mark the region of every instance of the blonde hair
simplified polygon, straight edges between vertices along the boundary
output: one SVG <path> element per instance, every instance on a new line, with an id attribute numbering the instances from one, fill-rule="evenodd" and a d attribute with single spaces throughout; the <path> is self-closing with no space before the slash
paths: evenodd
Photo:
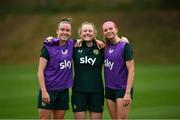
<path id="1" fill-rule="evenodd" d="M 79 28 L 78 31 L 79 37 L 81 34 L 81 30 L 84 25 L 89 25 L 93 27 L 93 30 L 96 37 L 97 31 L 96 26 L 91 22 L 86 21 L 82 23 Z"/>

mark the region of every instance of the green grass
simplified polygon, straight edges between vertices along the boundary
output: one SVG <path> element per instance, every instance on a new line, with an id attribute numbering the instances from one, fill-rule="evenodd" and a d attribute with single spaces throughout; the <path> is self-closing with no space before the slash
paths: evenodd
<path id="1" fill-rule="evenodd" d="M 175 118 L 180 118 L 180 113 L 179 115 L 180 107 L 180 65 L 152 65 L 154 66 L 146 65 L 137 65 L 135 74 L 134 97 L 131 112 L 130 110 L 129 118 L 144 118 L 142 119 L 151 118 L 159 119 L 168 118 L 170 119 Z M 38 113 L 36 105 L 37 103 L 38 86 L 37 75 L 37 66 L 35 65 L 30 66 L 30 65 L 21 66 L 15 65 L 0 65 L 0 119 L 10 118 L 8 119 L 17 118 L 17 119 L 24 118 L 30 119 L 33 118 L 38 118 Z M 66 112 L 65 118 L 73 118 L 72 110 L 71 109 Z M 103 118 L 110 118 L 106 105 L 105 104 L 105 108 Z"/>

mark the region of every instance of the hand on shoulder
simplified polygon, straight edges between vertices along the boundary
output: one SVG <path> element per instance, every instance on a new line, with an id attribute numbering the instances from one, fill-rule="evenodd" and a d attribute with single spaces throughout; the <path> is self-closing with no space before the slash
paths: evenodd
<path id="1" fill-rule="evenodd" d="M 123 42 L 129 43 L 129 39 L 128 41 L 127 37 L 123 37 L 122 35 L 121 40 Z"/>

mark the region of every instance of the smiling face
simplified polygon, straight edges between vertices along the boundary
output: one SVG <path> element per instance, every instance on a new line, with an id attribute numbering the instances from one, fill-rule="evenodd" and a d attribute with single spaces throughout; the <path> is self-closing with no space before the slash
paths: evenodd
<path id="1" fill-rule="evenodd" d="M 71 24 L 66 22 L 61 22 L 58 26 L 57 32 L 58 38 L 60 38 L 62 40 L 68 40 L 71 36 Z"/>
<path id="2" fill-rule="evenodd" d="M 96 28 L 94 24 L 90 22 L 83 22 L 80 27 L 78 31 L 80 38 L 84 41 L 88 42 L 94 40 L 96 37 L 97 32 Z"/>
<path id="3" fill-rule="evenodd" d="M 81 28 L 80 35 L 81 39 L 83 39 L 85 41 L 91 41 L 95 38 L 95 34 L 93 26 L 89 24 L 84 24 Z"/>
<path id="4" fill-rule="evenodd" d="M 117 35 L 118 30 L 115 24 L 116 23 L 114 23 L 110 21 L 106 22 L 105 22 L 102 27 L 102 29 L 105 39 L 111 40 L 115 39 L 115 38 Z"/>

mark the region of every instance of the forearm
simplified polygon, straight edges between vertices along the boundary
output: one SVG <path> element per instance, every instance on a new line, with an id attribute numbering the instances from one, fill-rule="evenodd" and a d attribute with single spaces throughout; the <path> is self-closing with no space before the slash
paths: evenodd
<path id="1" fill-rule="evenodd" d="M 105 43 L 106 42 L 95 39 L 97 45 L 99 49 L 101 49 L 105 47 Z"/>
<path id="2" fill-rule="evenodd" d="M 46 92 L 47 91 L 45 83 L 44 72 L 42 71 L 38 71 L 38 77 L 40 88 L 42 92 Z"/>
<path id="3" fill-rule="evenodd" d="M 126 89 L 126 93 L 130 93 L 131 89 L 133 85 L 134 77 L 134 71 L 129 71 L 128 73 L 127 84 Z"/>
<path id="4" fill-rule="evenodd" d="M 44 72 L 45 71 L 41 70 L 39 71 L 38 72 L 38 77 L 40 86 L 42 93 L 41 92 L 42 96 L 42 101 L 45 103 L 49 103 L 51 100 L 48 93 L 45 85 Z"/>
<path id="5" fill-rule="evenodd" d="M 132 60 L 127 64 L 128 70 L 128 76 L 127 80 L 126 93 L 130 93 L 131 89 L 133 85 L 134 77 L 134 61 Z"/>

